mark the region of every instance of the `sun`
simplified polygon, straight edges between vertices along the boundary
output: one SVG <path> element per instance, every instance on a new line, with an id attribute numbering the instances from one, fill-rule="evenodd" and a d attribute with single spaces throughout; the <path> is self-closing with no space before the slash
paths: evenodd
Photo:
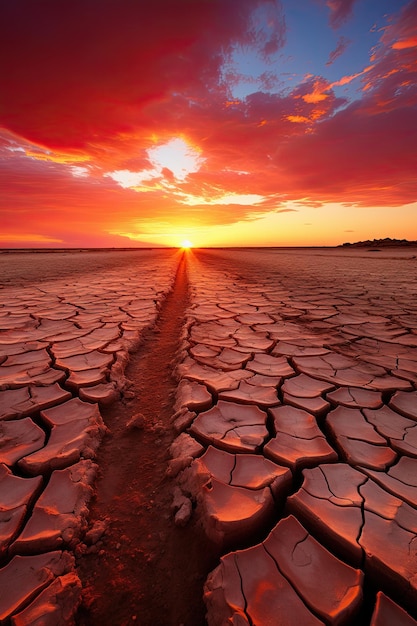
<path id="1" fill-rule="evenodd" d="M 189 249 L 193 247 L 193 243 L 189 240 L 187 239 L 183 239 L 180 244 L 181 248 L 185 249 Z"/>

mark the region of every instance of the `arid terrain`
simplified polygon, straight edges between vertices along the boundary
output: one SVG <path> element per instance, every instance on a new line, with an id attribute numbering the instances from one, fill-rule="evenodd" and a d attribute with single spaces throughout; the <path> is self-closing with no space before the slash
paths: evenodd
<path id="1" fill-rule="evenodd" d="M 417 625 L 417 248 L 392 246 L 375 254 L 365 248 L 296 248 L 47 252 L 0 254 L 0 624 L 14 626 L 101 625 L 182 626 L 337 624 L 382 626 Z"/>

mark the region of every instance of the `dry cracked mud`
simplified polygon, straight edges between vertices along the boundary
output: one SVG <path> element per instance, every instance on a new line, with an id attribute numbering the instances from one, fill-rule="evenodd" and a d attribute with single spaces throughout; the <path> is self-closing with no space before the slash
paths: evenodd
<path id="1" fill-rule="evenodd" d="M 33 255 L 8 266 L 0 296 L 0 622 L 8 626 L 126 624 L 187 626 L 235 624 L 308 624 L 411 625 L 417 623 L 417 268 L 415 256 L 391 251 L 375 259 L 363 251 L 207 250 L 183 252 L 155 251 Z"/>

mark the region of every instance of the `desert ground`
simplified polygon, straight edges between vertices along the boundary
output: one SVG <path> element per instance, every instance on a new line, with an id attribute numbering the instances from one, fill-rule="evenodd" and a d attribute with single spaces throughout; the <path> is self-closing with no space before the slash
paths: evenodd
<path id="1" fill-rule="evenodd" d="M 417 622 L 417 248 L 242 249 L 0 252 L 0 623 L 9 626 L 127 626 L 320 625 L 411 626 Z"/>

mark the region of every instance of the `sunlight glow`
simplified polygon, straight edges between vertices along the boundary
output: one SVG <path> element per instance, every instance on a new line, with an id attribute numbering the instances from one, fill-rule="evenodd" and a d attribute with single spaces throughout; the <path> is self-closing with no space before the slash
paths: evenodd
<path id="1" fill-rule="evenodd" d="M 198 171 L 205 160 L 198 149 L 190 145 L 184 140 L 180 138 L 174 138 L 165 143 L 157 145 L 146 150 L 151 167 L 138 171 L 133 171 L 126 169 L 107 172 L 103 176 L 112 179 L 124 189 L 131 189 L 137 192 L 147 192 L 164 189 L 170 191 L 175 190 L 175 185 L 185 181 L 190 173 L 194 173 Z M 74 174 L 82 175 L 80 170 L 85 168 L 79 168 Z"/>
<path id="2" fill-rule="evenodd" d="M 144 181 L 153 179 L 158 175 L 157 171 L 147 169 L 149 170 L 143 170 L 140 172 L 135 172 L 128 170 L 117 170 L 104 174 L 105 178 L 106 177 L 112 178 L 116 182 L 123 188 L 130 188 L 134 189 L 141 185 Z"/>
<path id="3" fill-rule="evenodd" d="M 189 249 L 193 247 L 193 244 L 190 240 L 186 239 L 184 240 L 182 240 L 180 246 L 181 244 L 181 248 L 185 249 Z"/>
<path id="4" fill-rule="evenodd" d="M 183 196 L 177 201 L 183 204 L 191 206 L 216 205 L 257 205 L 266 200 L 264 196 L 257 194 L 248 194 L 226 193 L 213 195 L 212 197 L 207 197 L 192 195 L 191 194 L 177 193 L 178 196 Z"/>
<path id="5" fill-rule="evenodd" d="M 157 171 L 161 171 L 166 168 L 172 172 L 176 180 L 180 181 L 184 181 L 190 173 L 197 172 L 200 168 L 205 159 L 201 157 L 201 152 L 180 138 L 174 138 L 164 144 L 158 145 L 147 150 L 148 156 L 151 163 Z"/>

